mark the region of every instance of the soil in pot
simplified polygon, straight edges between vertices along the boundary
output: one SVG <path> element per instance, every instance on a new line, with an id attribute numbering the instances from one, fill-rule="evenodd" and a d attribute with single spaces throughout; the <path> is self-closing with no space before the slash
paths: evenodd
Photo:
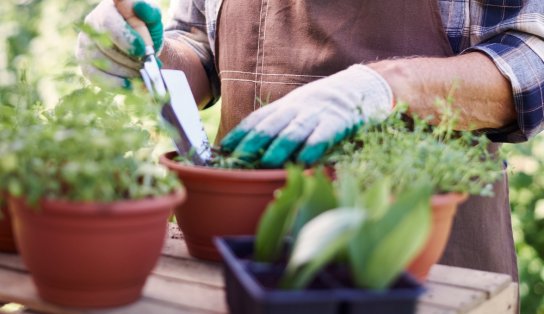
<path id="1" fill-rule="evenodd" d="M 133 302 L 139 298 L 147 277 L 154 266 L 160 254 L 166 231 L 168 217 L 175 206 L 184 200 L 185 192 L 181 190 L 175 193 L 161 197 L 105 203 L 92 203 L 45 200 L 40 201 L 37 205 L 31 206 L 20 198 L 8 198 L 14 220 L 14 228 L 23 261 L 32 275 L 40 296 L 47 301 L 61 305 L 82 308 L 89 308 L 117 306 Z"/>
<path id="2" fill-rule="evenodd" d="M 7 204 L 8 203 L 4 202 L 0 204 L 0 252 L 11 253 L 17 253 L 16 243 L 15 245 L 15 239 L 12 227 L 12 223 L 10 214 L 8 210 Z"/>
<path id="3" fill-rule="evenodd" d="M 429 272 L 431 267 L 439 261 L 444 251 L 448 241 L 452 226 L 453 220 L 459 205 L 467 199 L 468 195 L 464 194 L 450 193 L 434 195 L 431 199 L 432 219 L 432 225 L 430 234 L 428 239 L 422 250 L 410 264 L 407 271 L 421 281 L 425 281 Z"/>
<path id="4" fill-rule="evenodd" d="M 187 191 L 187 201 L 175 209 L 177 222 L 183 233 L 190 254 L 195 257 L 210 260 L 220 260 L 220 256 L 212 242 L 213 237 L 229 235 L 250 235 L 255 234 L 258 222 L 267 205 L 273 198 L 274 191 L 284 185 L 286 180 L 286 170 L 231 170 L 179 164 L 174 159 L 177 155 L 174 151 L 160 157 L 160 162 L 178 175 Z"/>

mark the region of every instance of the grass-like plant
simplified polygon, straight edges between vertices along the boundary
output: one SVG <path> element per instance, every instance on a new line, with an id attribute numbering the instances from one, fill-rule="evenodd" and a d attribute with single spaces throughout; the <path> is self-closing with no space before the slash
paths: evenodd
<path id="1" fill-rule="evenodd" d="M 430 204 L 431 188 L 425 180 L 420 180 L 393 198 L 390 178 L 384 178 L 361 192 L 352 177 L 341 177 L 335 184 L 320 171 L 311 175 L 302 175 L 302 169 L 295 167 L 288 167 L 289 176 L 287 185 L 277 193 L 275 201 L 269 205 L 259 225 L 256 238 L 254 258 L 258 261 L 272 263 L 287 258 L 288 262 L 279 286 L 286 289 L 300 289 L 306 287 L 320 271 L 332 263 L 351 270 L 351 283 L 354 287 L 378 289 L 386 289 L 402 271 L 423 245 L 430 230 Z M 294 243 L 287 248 L 288 256 L 283 256 L 286 243 Z"/>

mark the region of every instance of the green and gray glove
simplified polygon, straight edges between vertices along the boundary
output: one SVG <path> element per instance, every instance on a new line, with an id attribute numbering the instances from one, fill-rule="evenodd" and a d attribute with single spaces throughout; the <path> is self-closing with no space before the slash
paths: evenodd
<path id="1" fill-rule="evenodd" d="M 131 87 L 128 78 L 140 77 L 139 70 L 141 66 L 141 58 L 145 53 L 145 44 L 142 38 L 124 19 L 117 10 L 112 0 L 104 0 L 85 18 L 85 24 L 89 26 L 98 34 L 107 34 L 111 39 L 113 45 L 83 32 L 79 34 L 76 52 L 76 57 L 85 76 L 92 81 L 103 86 L 114 87 Z M 158 54 L 163 44 L 163 27 L 160 10 L 157 6 L 145 1 L 139 0 L 134 2 L 133 8 L 134 14 L 146 24 L 152 38 L 155 50 Z"/>
<path id="2" fill-rule="evenodd" d="M 295 153 L 297 161 L 309 165 L 314 163 L 331 147 L 354 132 L 364 123 L 370 120 L 384 120 L 393 109 L 393 96 L 391 88 L 382 76 L 367 66 L 358 64 L 325 78 L 312 82 L 294 90 L 282 98 L 254 112 L 247 117 L 221 141 L 222 151 L 230 152 L 246 161 L 260 160 L 262 166 L 268 168 L 279 168 Z"/>

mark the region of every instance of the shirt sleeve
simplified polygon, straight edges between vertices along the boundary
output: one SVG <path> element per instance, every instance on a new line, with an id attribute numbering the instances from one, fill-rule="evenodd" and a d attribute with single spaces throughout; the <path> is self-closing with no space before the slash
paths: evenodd
<path id="1" fill-rule="evenodd" d="M 213 105 L 220 97 L 220 88 L 218 76 L 214 61 L 214 56 L 212 52 L 207 34 L 207 23 L 205 11 L 205 0 L 171 0 L 170 10 L 169 11 L 170 19 L 165 30 L 165 37 L 174 40 L 182 41 L 191 47 L 199 58 L 207 74 L 210 83 L 212 94 L 212 100 L 208 103 L 206 107 Z"/>
<path id="2" fill-rule="evenodd" d="M 491 131 L 487 134 L 491 140 L 499 142 L 522 142 L 539 133 L 544 127 L 544 4 L 543 0 L 471 0 L 471 14 L 470 39 L 472 46 L 463 52 L 479 51 L 488 55 L 494 62 L 503 75 L 508 78 L 511 83 L 517 116 L 517 121 L 515 124 Z"/>

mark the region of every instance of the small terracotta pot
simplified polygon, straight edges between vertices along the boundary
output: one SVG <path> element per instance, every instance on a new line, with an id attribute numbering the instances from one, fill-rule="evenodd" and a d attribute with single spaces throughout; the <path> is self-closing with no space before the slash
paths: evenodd
<path id="1" fill-rule="evenodd" d="M 17 251 L 14 234 L 13 234 L 11 217 L 6 202 L 3 202 L 0 206 L 0 252 L 9 253 L 16 253 Z"/>
<path id="2" fill-rule="evenodd" d="M 220 256 L 212 241 L 214 236 L 241 235 L 251 235 L 255 234 L 259 220 L 267 205 L 273 198 L 274 191 L 284 185 L 286 181 L 286 170 L 232 170 L 183 165 L 172 160 L 178 155 L 174 152 L 170 152 L 160 157 L 160 163 L 177 173 L 187 190 L 187 202 L 176 208 L 175 213 L 177 222 L 183 233 L 190 254 L 195 257 L 210 260 L 220 260 Z"/>
<path id="3" fill-rule="evenodd" d="M 435 195 L 431 198 L 432 220 L 431 230 L 427 242 L 420 253 L 410 264 L 407 271 L 421 281 L 425 281 L 429 272 L 431 267 L 439 261 L 446 247 L 452 227 L 453 219 L 456 213 L 458 205 L 466 200 L 468 196 L 467 194 L 450 193 L 446 194 Z"/>
<path id="4" fill-rule="evenodd" d="M 39 294 L 44 300 L 64 306 L 90 308 L 117 306 L 133 302 L 139 298 L 147 277 L 159 258 L 166 231 L 167 219 L 173 207 L 181 203 L 185 198 L 185 192 L 181 190 L 165 196 L 140 200 L 131 200 L 108 203 L 91 203 L 54 200 L 42 200 L 34 207 L 29 205 L 21 198 L 8 197 L 9 203 L 14 220 L 14 228 L 23 261 L 31 274 Z"/>

